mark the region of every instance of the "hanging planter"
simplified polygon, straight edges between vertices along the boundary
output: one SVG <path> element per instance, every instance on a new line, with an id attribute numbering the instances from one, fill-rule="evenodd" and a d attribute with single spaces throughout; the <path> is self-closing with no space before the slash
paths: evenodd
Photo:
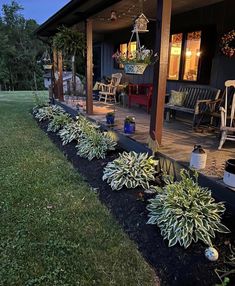
<path id="1" fill-rule="evenodd" d="M 51 70 L 52 68 L 52 64 L 47 64 L 43 65 L 44 70 Z"/>
<path id="2" fill-rule="evenodd" d="M 113 55 L 113 57 L 116 61 L 118 64 L 122 64 L 124 66 L 124 70 L 126 74 L 133 74 L 142 75 L 146 69 L 148 65 L 154 64 L 158 59 L 158 55 L 153 53 L 153 51 L 145 48 L 144 46 L 141 46 L 139 37 L 139 33 L 148 32 L 147 27 L 148 20 L 147 19 L 144 14 L 142 14 L 136 19 L 132 33 L 128 46 L 128 51 L 130 51 L 129 47 L 135 34 L 136 38 L 136 51 L 132 52 L 122 53 L 118 51 Z"/>
<path id="3" fill-rule="evenodd" d="M 149 64 L 139 63 L 132 63 L 134 64 L 129 63 L 131 64 L 124 64 L 124 70 L 126 74 L 137 74 L 141 75 L 144 74 L 145 71 L 148 65 Z"/>

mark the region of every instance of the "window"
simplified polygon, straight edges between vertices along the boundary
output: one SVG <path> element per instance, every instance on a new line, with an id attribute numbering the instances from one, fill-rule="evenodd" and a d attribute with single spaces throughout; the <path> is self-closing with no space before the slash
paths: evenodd
<path id="1" fill-rule="evenodd" d="M 180 63 L 182 47 L 182 38 L 183 34 L 181 33 L 179 34 L 175 34 L 171 36 L 170 51 L 169 68 L 168 75 L 168 79 L 174 80 L 178 80 L 179 78 L 180 67 Z"/>
<path id="2" fill-rule="evenodd" d="M 201 37 L 201 31 L 197 32 L 188 33 L 187 36 L 186 43 L 185 60 L 184 69 L 183 80 L 197 81 L 198 68 L 199 64 L 199 59 L 201 52 L 200 53 Z"/>
<path id="3" fill-rule="evenodd" d="M 135 41 L 133 42 L 128 43 L 130 44 L 124 43 L 125 44 L 120 44 L 119 51 L 120 49 L 120 53 L 126 56 L 126 58 L 131 58 L 133 54 L 134 53 L 136 52 L 136 48 L 137 42 Z M 125 67 L 121 64 L 119 64 L 119 68 L 123 68 Z"/>
<path id="4" fill-rule="evenodd" d="M 199 62 L 201 54 L 201 31 L 193 31 L 195 32 L 184 33 L 180 33 L 171 35 L 170 50 L 169 60 L 168 79 L 171 80 L 198 81 Z"/>

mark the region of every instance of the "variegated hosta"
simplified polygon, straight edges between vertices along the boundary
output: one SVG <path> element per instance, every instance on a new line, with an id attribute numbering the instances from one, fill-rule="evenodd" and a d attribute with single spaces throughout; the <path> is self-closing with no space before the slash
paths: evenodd
<path id="1" fill-rule="evenodd" d="M 162 236 L 169 241 L 169 247 L 173 246 L 178 243 L 186 248 L 193 242 L 202 241 L 207 245 L 211 246 L 212 242 L 211 239 L 215 237 L 215 233 L 218 232 L 225 233 L 230 232 L 228 228 L 221 223 L 221 216 L 225 210 L 224 204 L 220 202 L 218 203 L 213 199 L 209 190 L 198 185 L 198 174 L 195 173 L 194 178 L 190 177 L 189 172 L 183 169 L 181 172 L 181 181 L 175 183 L 172 178 L 165 177 L 166 185 L 163 189 L 158 189 L 159 192 L 155 198 L 149 200 L 150 204 L 146 207 L 150 211 L 149 216 L 148 224 L 157 224 L 161 231 Z"/>
<path id="2" fill-rule="evenodd" d="M 159 161 L 154 160 L 152 156 L 149 157 L 147 153 L 142 153 L 138 154 L 135 152 L 123 152 L 118 158 L 113 161 L 108 163 L 104 170 L 103 180 L 107 180 L 113 190 L 120 190 L 125 186 L 128 188 L 136 188 L 137 186 L 141 186 L 146 189 L 149 189 L 149 182 L 153 181 L 155 180 L 156 168 L 155 168 Z"/>
<path id="3" fill-rule="evenodd" d="M 55 105 L 50 105 L 52 106 L 47 106 L 37 109 L 34 110 L 34 112 L 35 118 L 41 121 L 52 119 L 55 115 L 58 115 L 62 113 L 65 113 L 64 109 L 59 106 Z"/>
<path id="4" fill-rule="evenodd" d="M 56 132 L 72 121 L 71 117 L 67 114 L 62 113 L 58 115 L 54 115 L 52 119 L 48 125 L 47 131 Z"/>
<path id="5" fill-rule="evenodd" d="M 97 129 L 100 127 L 99 126 L 91 122 L 84 117 L 82 116 L 79 117 L 78 116 L 76 121 L 73 121 L 66 125 L 64 127 L 62 130 L 60 130 L 58 134 L 60 135 L 63 145 L 65 145 L 73 141 L 74 140 L 79 141 L 79 140 L 82 135 L 82 134 L 87 132 L 91 129 Z"/>
<path id="6" fill-rule="evenodd" d="M 87 158 L 91 160 L 95 158 L 99 159 L 100 158 L 104 159 L 108 150 L 115 150 L 115 147 L 117 143 L 114 137 L 111 132 L 109 132 L 103 133 L 93 128 L 89 130 L 82 134 L 78 142 L 77 146 L 76 146 L 78 150 L 77 154 L 82 157 Z"/>
<path id="7" fill-rule="evenodd" d="M 79 127 L 79 122 L 77 121 L 72 121 L 63 127 L 58 133 L 62 141 L 62 144 L 65 145 L 73 141 L 74 140 L 79 140 L 79 138 L 81 131 Z"/>

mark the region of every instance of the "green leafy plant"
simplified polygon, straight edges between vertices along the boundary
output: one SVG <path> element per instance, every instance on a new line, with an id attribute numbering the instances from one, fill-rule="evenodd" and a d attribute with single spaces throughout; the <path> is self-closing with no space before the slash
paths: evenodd
<path id="1" fill-rule="evenodd" d="M 100 158 L 105 158 L 107 151 L 111 150 L 115 150 L 115 147 L 117 143 L 116 140 L 115 135 L 111 132 L 102 133 L 102 132 L 95 129 L 96 128 L 91 128 L 90 130 L 86 130 L 86 132 L 83 132 L 78 142 L 77 146 L 76 146 L 78 150 L 77 154 L 82 157 L 86 158 L 89 160 L 91 160 L 95 158 L 99 159 Z"/>
<path id="2" fill-rule="evenodd" d="M 67 114 L 62 113 L 58 115 L 54 115 L 52 119 L 48 125 L 47 131 L 54 132 L 56 132 L 68 124 L 71 123 L 72 120 L 68 113 Z"/>
<path id="3" fill-rule="evenodd" d="M 124 121 L 126 123 L 135 123 L 135 118 L 132 116 L 127 116 Z"/>
<path id="4" fill-rule="evenodd" d="M 38 109 L 44 107 L 49 106 L 47 99 L 43 96 L 41 96 L 38 94 L 36 93 L 38 92 L 33 92 L 33 94 L 35 105 L 33 109 L 33 114 L 36 114 L 38 111 Z"/>
<path id="5" fill-rule="evenodd" d="M 108 112 L 106 115 L 106 117 L 112 117 L 110 116 L 114 117 L 115 115 L 115 113 L 113 112 Z"/>
<path id="6" fill-rule="evenodd" d="M 73 141 L 74 140 L 79 141 L 79 140 L 83 133 L 84 133 L 91 129 L 97 129 L 100 127 L 99 126 L 91 122 L 84 117 L 82 116 L 76 118 L 76 120 L 69 123 L 64 126 L 58 133 L 62 141 L 63 145 L 65 145 Z"/>
<path id="7" fill-rule="evenodd" d="M 48 120 L 52 119 L 55 115 L 59 115 L 65 112 L 64 109 L 59 106 L 55 105 L 50 105 L 52 106 L 47 106 L 40 108 L 37 111 L 36 109 L 34 114 L 36 119 L 38 119 L 40 121 Z"/>
<path id="8" fill-rule="evenodd" d="M 107 180 L 113 190 L 120 190 L 125 186 L 128 188 L 136 188 L 137 186 L 141 186 L 146 189 L 150 188 L 148 183 L 155 180 L 156 168 L 155 168 L 159 161 L 154 160 L 152 156 L 149 157 L 147 153 L 142 153 L 138 154 L 135 152 L 123 152 L 118 158 L 113 161 L 108 163 L 104 170 L 103 180 Z"/>
<path id="9" fill-rule="evenodd" d="M 149 211 L 149 217 L 148 224 L 157 224 L 161 231 L 161 235 L 167 240 L 169 241 L 169 247 L 173 246 L 178 243 L 185 248 L 189 247 L 192 242 L 202 241 L 207 245 L 211 246 L 212 242 L 211 239 L 215 237 L 215 232 L 228 233 L 229 229 L 221 223 L 221 215 L 225 212 L 225 207 L 222 202 L 216 203 L 208 189 L 199 186 L 198 181 L 198 175 L 196 172 L 192 178 L 187 170 L 181 169 L 181 181 L 175 183 L 172 177 L 165 176 L 165 186 L 162 190 L 159 186 L 157 189 L 158 193 L 155 198 L 149 200 L 150 204 L 146 207 Z"/>
<path id="10" fill-rule="evenodd" d="M 156 53 L 154 54 L 153 50 L 146 49 L 143 45 L 140 49 L 130 53 L 122 53 L 119 51 L 116 52 L 113 56 L 117 63 L 122 64 L 149 64 L 147 65 L 153 64 L 158 60 L 158 56 Z"/>

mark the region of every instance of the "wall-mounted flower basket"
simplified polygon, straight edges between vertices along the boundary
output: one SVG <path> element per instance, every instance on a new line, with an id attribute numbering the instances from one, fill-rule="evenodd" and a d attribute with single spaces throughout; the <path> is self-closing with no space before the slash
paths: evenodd
<path id="1" fill-rule="evenodd" d="M 124 70 L 126 74 L 137 74 L 141 75 L 144 74 L 145 71 L 148 65 L 148 64 L 137 63 L 135 64 L 125 64 L 124 66 Z"/>

